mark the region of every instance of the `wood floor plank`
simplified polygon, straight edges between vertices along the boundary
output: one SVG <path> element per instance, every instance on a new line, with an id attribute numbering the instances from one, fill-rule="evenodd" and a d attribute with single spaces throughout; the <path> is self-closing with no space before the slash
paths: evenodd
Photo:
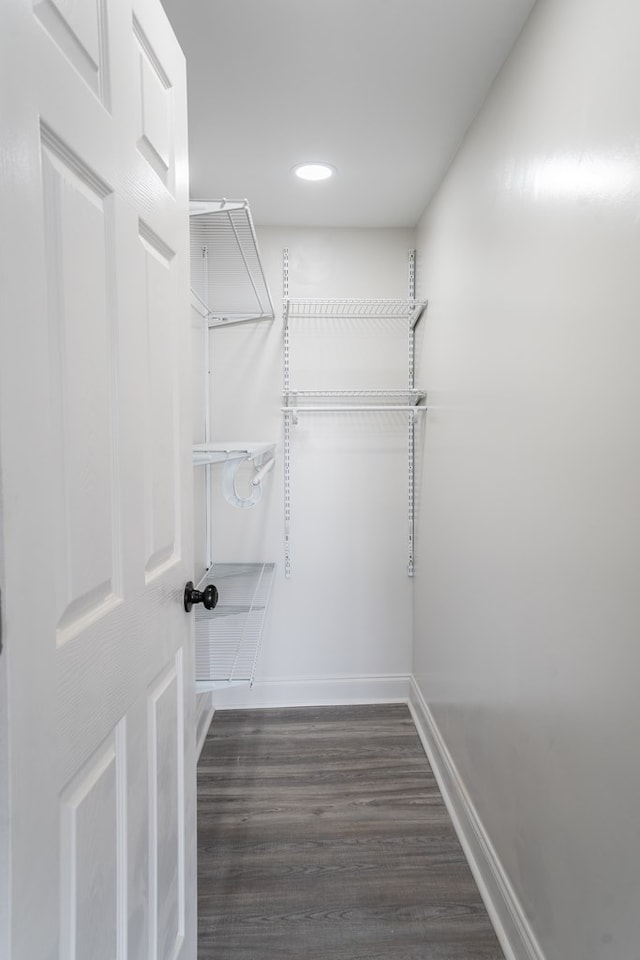
<path id="1" fill-rule="evenodd" d="M 406 706 L 394 705 L 217 712 L 206 739 L 198 769 L 199 960 L 497 960 L 504 959 Z"/>

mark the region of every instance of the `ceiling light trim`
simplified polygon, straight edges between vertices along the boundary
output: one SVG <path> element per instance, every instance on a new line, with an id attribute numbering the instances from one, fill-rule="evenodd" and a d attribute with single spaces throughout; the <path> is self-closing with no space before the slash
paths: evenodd
<path id="1" fill-rule="evenodd" d="M 292 173 L 300 179 L 306 182 L 325 182 L 335 176 L 337 171 L 335 166 L 324 161 L 313 160 L 296 163 L 292 168 Z"/>

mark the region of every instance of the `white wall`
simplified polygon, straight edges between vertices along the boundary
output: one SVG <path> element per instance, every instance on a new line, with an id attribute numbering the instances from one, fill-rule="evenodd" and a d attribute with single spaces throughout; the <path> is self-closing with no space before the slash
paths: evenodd
<path id="1" fill-rule="evenodd" d="M 640 955 L 640 766 L 638 759 L 640 644 L 640 246 L 640 6 L 636 0 L 541 0 L 419 229 L 420 292 L 430 298 L 420 376 L 430 391 L 419 527 L 420 560 L 415 593 L 415 677 L 463 783 L 547 960 L 636 960 Z"/>
<path id="2" fill-rule="evenodd" d="M 278 567 L 270 617 L 257 670 L 257 681 L 339 680 L 409 674 L 411 653 L 411 605 L 406 553 L 406 423 L 401 414 L 306 414 L 292 430 L 292 578 L 284 577 L 282 420 L 282 249 L 290 248 L 290 295 L 310 297 L 406 297 L 409 253 L 415 238 L 412 230 L 375 230 L 258 228 L 259 246 L 276 309 L 277 320 L 215 330 L 212 335 L 212 431 L 215 439 L 277 440 L 277 465 L 264 482 L 262 500 L 252 509 L 239 509 L 224 501 L 221 490 L 222 467 L 215 467 L 214 516 L 215 559 L 219 561 L 276 561 Z M 398 324 L 315 324 L 307 321 L 292 334 L 292 387 L 405 387 L 407 374 L 406 333 Z"/>
<path id="3" fill-rule="evenodd" d="M 10 815 L 10 801 L 8 776 L 3 776 L 0 780 L 0 956 L 10 956 L 10 936 L 9 907 L 11 886 L 10 867 L 10 831 L 9 827 Z M 9 720 L 8 697 L 7 656 L 4 650 L 0 655 L 0 770 L 9 771 L 9 755 L 8 728 Z M 5 636 L 6 628 L 1 603 L 5 587 L 5 580 L 3 546 L 4 540 L 3 535 L 2 498 L 0 495 L 0 639 Z"/>

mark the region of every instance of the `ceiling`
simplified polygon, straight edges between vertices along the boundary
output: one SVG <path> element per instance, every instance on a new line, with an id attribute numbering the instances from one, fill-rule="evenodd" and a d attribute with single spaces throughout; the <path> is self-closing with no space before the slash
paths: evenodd
<path id="1" fill-rule="evenodd" d="M 162 0 L 188 62 L 191 193 L 193 199 L 249 199 L 254 221 L 259 225 L 388 227 L 415 225 L 438 184 L 536 0 Z M 307 184 L 294 178 L 290 168 L 299 161 L 325 160 L 338 169 L 331 181 Z"/>

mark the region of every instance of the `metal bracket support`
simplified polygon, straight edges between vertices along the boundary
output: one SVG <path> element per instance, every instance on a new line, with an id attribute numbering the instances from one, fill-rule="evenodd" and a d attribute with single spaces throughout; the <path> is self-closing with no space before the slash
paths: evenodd
<path id="1" fill-rule="evenodd" d="M 409 413 L 408 418 L 408 558 L 408 576 L 413 578 L 414 572 L 414 507 L 415 497 L 414 474 L 415 448 L 415 413 Z M 417 320 L 410 317 L 408 323 L 408 386 L 410 390 L 414 389 L 415 377 L 415 335 L 414 331 Z M 415 300 L 415 248 L 409 251 L 408 266 L 408 296 L 410 300 Z"/>
<path id="2" fill-rule="evenodd" d="M 283 464 L 284 476 L 284 563 L 285 577 L 290 578 L 292 573 L 291 552 L 291 535 L 290 531 L 291 519 L 291 430 L 293 413 L 285 413 L 284 420 Z M 290 341 L 288 316 L 289 280 L 289 253 L 288 248 L 284 248 L 283 253 L 283 389 L 286 396 L 290 390 Z"/>
<path id="3" fill-rule="evenodd" d="M 414 577 L 414 504 L 415 496 L 414 473 L 415 443 L 415 421 L 416 417 L 414 413 L 409 413 L 408 418 L 408 534 L 408 577 Z"/>

